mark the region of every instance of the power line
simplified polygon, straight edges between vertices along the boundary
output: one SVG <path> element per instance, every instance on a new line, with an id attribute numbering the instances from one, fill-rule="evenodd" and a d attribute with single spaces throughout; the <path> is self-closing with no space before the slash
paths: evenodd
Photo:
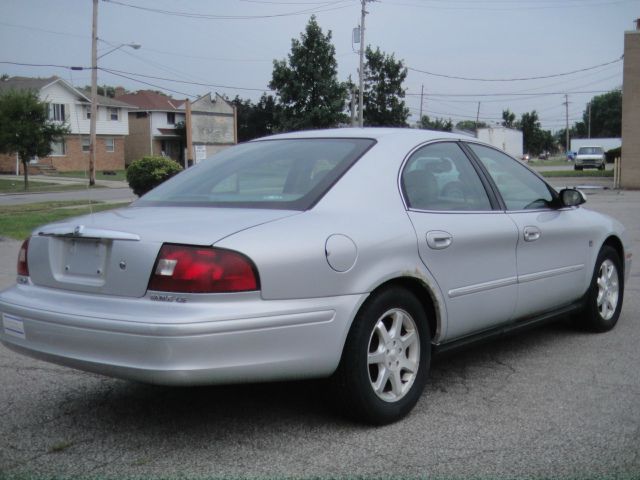
<path id="1" fill-rule="evenodd" d="M 188 97 L 197 98 L 198 96 L 193 94 L 189 94 L 184 92 L 178 91 L 161 86 L 154 84 L 125 75 L 124 74 L 116 73 L 107 69 L 98 68 L 99 69 L 116 76 L 120 77 L 156 88 L 162 89 L 176 94 Z"/>
<path id="2" fill-rule="evenodd" d="M 209 87 L 240 90 L 266 92 L 264 91 L 275 91 L 267 88 L 259 88 L 243 87 L 227 85 L 209 83 L 188 81 L 148 75 L 118 70 L 99 67 L 99 70 L 102 70 L 106 72 L 116 74 L 116 73 L 132 75 L 137 77 L 146 78 L 190 85 L 202 86 Z"/>
<path id="3" fill-rule="evenodd" d="M 465 77 L 439 73 L 431 72 L 410 67 L 406 69 L 413 71 L 433 76 L 445 78 L 469 81 L 492 82 L 506 82 L 523 81 L 544 79 L 562 77 L 591 70 L 616 63 L 621 61 L 623 57 L 621 56 L 620 58 L 593 66 L 562 73 L 539 76 L 514 78 L 481 78 Z"/>
<path id="4" fill-rule="evenodd" d="M 130 4 L 116 0 L 102 0 L 105 2 L 134 9 L 160 14 L 188 18 L 211 20 L 247 20 L 273 18 L 320 13 L 347 8 L 353 5 L 350 0 L 339 0 L 330 2 L 326 2 L 320 6 L 292 12 L 276 14 L 260 15 L 222 15 L 208 14 L 179 11 L 166 10 Z M 346 1 L 350 3 L 347 5 L 332 7 Z"/>

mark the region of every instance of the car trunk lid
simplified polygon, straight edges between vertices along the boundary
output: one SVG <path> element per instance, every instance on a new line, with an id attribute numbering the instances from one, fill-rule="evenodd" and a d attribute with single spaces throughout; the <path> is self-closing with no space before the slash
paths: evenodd
<path id="1" fill-rule="evenodd" d="M 130 297 L 141 297 L 146 293 L 148 282 L 159 250 L 163 243 L 208 246 L 238 231 L 300 213 L 284 210 L 164 207 L 131 207 L 77 218 L 36 229 L 29 245 L 28 260 L 31 281 L 36 285 L 79 292 Z"/>

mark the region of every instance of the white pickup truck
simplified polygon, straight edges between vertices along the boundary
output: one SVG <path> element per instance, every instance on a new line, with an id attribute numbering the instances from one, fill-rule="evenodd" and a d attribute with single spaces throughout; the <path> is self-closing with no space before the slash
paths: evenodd
<path id="1" fill-rule="evenodd" d="M 601 146 L 584 146 L 580 147 L 575 158 L 574 169 L 577 170 L 583 170 L 583 168 L 597 168 L 604 171 L 606 163 L 606 159 L 604 151 Z"/>

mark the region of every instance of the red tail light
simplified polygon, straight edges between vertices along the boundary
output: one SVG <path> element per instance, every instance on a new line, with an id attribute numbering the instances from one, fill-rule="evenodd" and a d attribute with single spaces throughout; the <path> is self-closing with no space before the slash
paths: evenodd
<path id="1" fill-rule="evenodd" d="M 23 243 L 20 249 L 18 257 L 17 268 L 17 274 L 21 276 L 29 276 L 28 261 L 27 256 L 28 252 L 29 238 L 27 238 Z"/>
<path id="2" fill-rule="evenodd" d="M 259 289 L 259 281 L 257 271 L 253 262 L 245 256 L 237 252 L 217 248 L 164 244 L 160 251 L 148 286 L 148 290 L 189 293 L 215 293 L 253 291 Z"/>

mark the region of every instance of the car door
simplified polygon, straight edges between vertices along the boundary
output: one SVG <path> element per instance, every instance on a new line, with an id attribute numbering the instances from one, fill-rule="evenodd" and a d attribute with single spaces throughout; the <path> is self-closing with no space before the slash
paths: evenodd
<path id="1" fill-rule="evenodd" d="M 450 340 L 491 328 L 512 319 L 516 303 L 517 279 L 516 260 L 517 228 L 505 212 L 495 209 L 496 201 L 476 168 L 456 142 L 436 142 L 420 147 L 408 157 L 401 174 L 401 186 L 409 217 L 416 231 L 420 258 L 437 282 L 446 305 L 447 319 L 442 340 Z"/>
<path id="2" fill-rule="evenodd" d="M 518 298 L 515 318 L 522 318 L 555 309 L 576 300 L 582 295 L 589 247 L 590 234 L 587 227 L 579 218 L 579 211 L 575 208 L 557 208 L 559 203 L 554 192 L 544 181 L 517 161 L 497 150 L 480 144 L 468 143 L 469 147 L 485 167 L 503 199 L 507 214 L 518 228 L 517 260 L 518 270 Z"/>

